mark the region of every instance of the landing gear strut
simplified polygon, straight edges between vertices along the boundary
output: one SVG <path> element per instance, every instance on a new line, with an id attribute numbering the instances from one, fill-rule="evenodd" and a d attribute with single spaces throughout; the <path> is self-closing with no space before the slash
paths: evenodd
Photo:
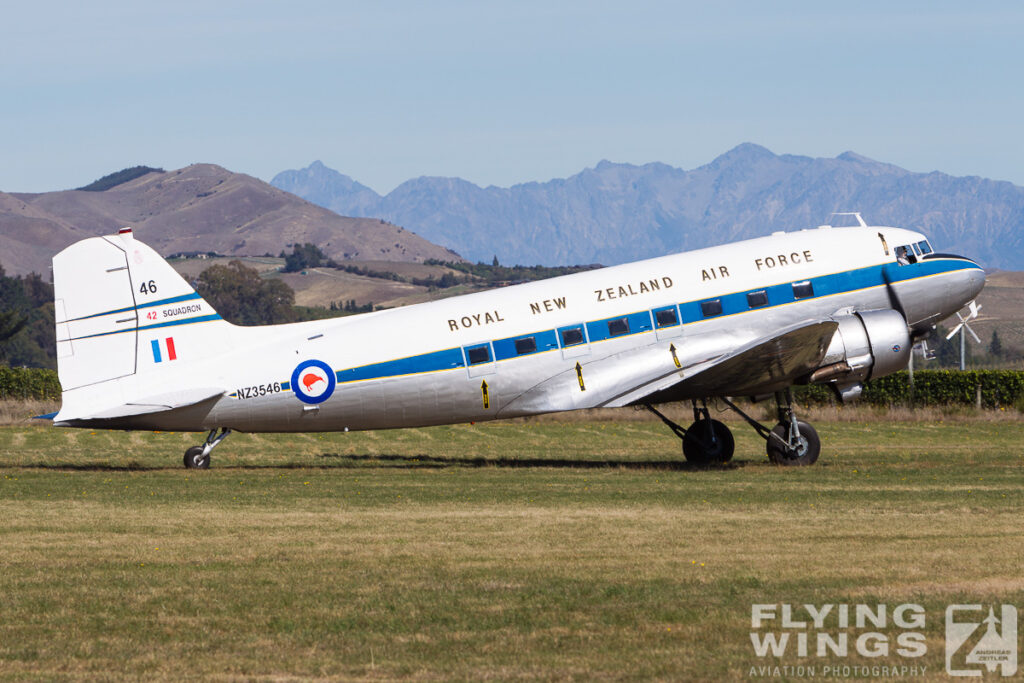
<path id="1" fill-rule="evenodd" d="M 189 469 L 208 469 L 210 465 L 210 456 L 213 449 L 228 436 L 231 431 L 228 427 L 221 429 L 218 435 L 218 428 L 213 428 L 208 435 L 205 442 L 202 446 L 195 446 L 186 450 L 184 457 L 184 466 Z"/>
<path id="2" fill-rule="evenodd" d="M 727 398 L 720 397 L 723 402 L 756 430 L 766 441 L 767 456 L 772 463 L 781 466 L 807 466 L 815 463 L 820 453 L 820 440 L 814 428 L 807 423 L 797 419 L 794 412 L 792 390 L 775 392 L 778 422 L 771 430 L 749 416 Z M 719 421 L 711 419 L 705 401 L 693 400 L 694 421 L 687 430 L 672 421 L 650 405 L 643 404 L 644 408 L 656 415 L 682 440 L 684 456 L 688 462 L 702 465 L 728 462 L 734 453 L 734 438 L 726 425 Z"/>
<path id="3" fill-rule="evenodd" d="M 791 388 L 774 393 L 779 421 L 771 430 L 747 415 L 727 398 L 722 397 L 723 401 L 754 428 L 766 441 L 767 456 L 772 463 L 783 466 L 807 466 L 815 463 L 820 453 L 820 440 L 815 429 L 811 425 L 796 418 L 792 405 L 793 401 Z"/>
<path id="4" fill-rule="evenodd" d="M 660 418 L 681 439 L 684 456 L 688 462 L 699 465 L 728 462 L 732 458 L 735 446 L 733 435 L 726 425 L 719 421 L 711 419 L 705 402 L 701 400 L 701 407 L 693 400 L 694 421 L 687 430 L 672 421 L 648 404 L 644 404 L 645 408 Z"/>
<path id="5" fill-rule="evenodd" d="M 810 425 L 797 419 L 792 408 L 792 392 L 788 389 L 784 392 L 775 392 L 779 422 L 771 431 L 766 447 L 769 460 L 775 464 L 787 466 L 804 466 L 814 464 L 817 460 L 820 453 L 820 440 L 814 428 Z"/>

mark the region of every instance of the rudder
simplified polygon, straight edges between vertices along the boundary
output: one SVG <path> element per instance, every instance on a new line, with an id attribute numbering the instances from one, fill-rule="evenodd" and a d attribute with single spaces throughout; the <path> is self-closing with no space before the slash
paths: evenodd
<path id="1" fill-rule="evenodd" d="M 216 352 L 228 346 L 226 331 L 229 326 L 203 298 L 152 248 L 134 239 L 131 229 L 125 228 L 118 235 L 90 238 L 71 245 L 53 258 L 58 371 L 66 403 L 69 391 L 142 373 L 165 369 L 184 355 L 187 348 L 196 358 L 200 349 L 207 353 Z"/>

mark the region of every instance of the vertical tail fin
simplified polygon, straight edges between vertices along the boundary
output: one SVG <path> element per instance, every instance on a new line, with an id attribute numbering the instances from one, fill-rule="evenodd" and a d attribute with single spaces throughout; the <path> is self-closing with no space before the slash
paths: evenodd
<path id="1" fill-rule="evenodd" d="M 63 415 L 69 407 L 74 412 L 89 412 L 97 402 L 108 406 L 125 404 L 134 398 L 137 375 L 167 371 L 169 380 L 180 373 L 184 359 L 207 357 L 228 350 L 230 325 L 161 257 L 152 248 L 134 239 L 131 229 L 125 228 L 118 235 L 90 238 L 71 245 L 53 258 L 58 371 L 64 394 Z"/>

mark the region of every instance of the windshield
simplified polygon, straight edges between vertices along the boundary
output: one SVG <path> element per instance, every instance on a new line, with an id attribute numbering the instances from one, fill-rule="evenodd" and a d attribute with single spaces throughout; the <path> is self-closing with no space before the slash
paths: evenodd
<path id="1" fill-rule="evenodd" d="M 934 252 L 927 240 L 923 240 L 915 243 L 897 246 L 894 251 L 896 261 L 901 265 L 908 265 L 916 263 L 923 257 Z"/>

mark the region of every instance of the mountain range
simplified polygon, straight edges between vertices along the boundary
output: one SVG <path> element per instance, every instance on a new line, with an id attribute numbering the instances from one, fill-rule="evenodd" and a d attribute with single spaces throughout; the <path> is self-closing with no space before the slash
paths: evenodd
<path id="1" fill-rule="evenodd" d="M 929 236 L 936 250 L 971 256 L 990 268 L 1024 270 L 1024 187 L 978 177 L 955 177 L 939 172 L 917 173 L 847 151 L 833 159 L 776 154 L 761 146 L 745 142 L 703 166 L 688 171 L 660 163 L 636 165 L 603 161 L 568 178 L 485 189 L 459 178 L 422 177 L 406 181 L 384 196 L 318 161 L 303 169 L 283 171 L 270 184 L 344 215 L 379 217 L 404 227 L 471 260 L 529 264 L 617 263 L 787 230 L 810 228 L 827 222 L 833 212 L 859 211 L 869 224 L 916 228 Z"/>
<path id="2" fill-rule="evenodd" d="M 459 262 L 460 256 L 380 218 L 345 217 L 276 188 L 256 178 L 211 164 L 197 164 L 173 171 L 154 171 L 102 191 L 72 190 L 32 194 L 0 192 L 0 263 L 8 274 L 42 273 L 47 278 L 52 256 L 66 246 L 85 237 L 114 233 L 122 226 L 132 226 L 140 238 L 163 254 L 215 252 L 226 255 L 277 255 L 290 244 L 309 242 L 319 245 L 327 255 L 337 260 L 352 259 L 421 262 L 429 258 Z"/>

